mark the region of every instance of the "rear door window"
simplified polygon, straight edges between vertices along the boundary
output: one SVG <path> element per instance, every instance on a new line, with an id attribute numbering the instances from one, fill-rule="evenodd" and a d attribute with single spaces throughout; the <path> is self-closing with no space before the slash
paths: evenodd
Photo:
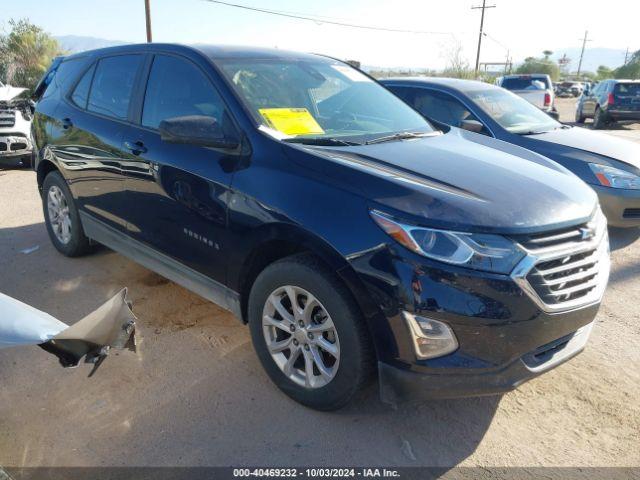
<path id="1" fill-rule="evenodd" d="M 87 110 L 114 118 L 123 120 L 127 119 L 130 101 L 137 73 L 142 61 L 142 55 L 133 54 L 102 58 L 97 65 L 88 99 Z"/>
<path id="2" fill-rule="evenodd" d="M 193 115 L 214 117 L 218 122 L 223 123 L 226 119 L 224 106 L 223 102 L 212 84 L 200 69 L 187 60 L 176 57 L 164 55 L 156 55 L 153 61 L 146 90 L 142 116 L 142 125 L 156 130 L 162 121 L 170 118 Z"/>

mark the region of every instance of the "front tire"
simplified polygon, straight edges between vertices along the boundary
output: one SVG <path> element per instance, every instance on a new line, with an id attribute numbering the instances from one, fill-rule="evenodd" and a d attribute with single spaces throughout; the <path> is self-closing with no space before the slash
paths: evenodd
<path id="1" fill-rule="evenodd" d="M 92 249 L 90 241 L 84 233 L 77 208 L 74 202 L 73 197 L 63 177 L 57 171 L 53 171 L 44 178 L 42 199 L 46 227 L 51 241 L 58 251 L 68 257 L 74 257 L 86 254 Z"/>
<path id="2" fill-rule="evenodd" d="M 584 123 L 585 119 L 584 115 L 582 113 L 582 107 L 580 106 L 578 106 L 576 110 L 575 117 L 575 123 L 581 124 Z"/>
<path id="3" fill-rule="evenodd" d="M 370 339 L 362 315 L 349 292 L 336 275 L 313 257 L 306 255 L 299 255 L 278 261 L 269 266 L 257 277 L 251 290 L 248 306 L 249 325 L 255 350 L 264 368 L 271 379 L 282 391 L 299 403 L 318 410 L 336 410 L 347 404 L 371 379 L 374 368 L 374 358 Z"/>

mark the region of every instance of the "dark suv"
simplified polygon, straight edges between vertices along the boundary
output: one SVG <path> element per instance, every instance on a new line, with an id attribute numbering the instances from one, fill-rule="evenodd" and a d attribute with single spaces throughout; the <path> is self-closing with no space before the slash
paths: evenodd
<path id="1" fill-rule="evenodd" d="M 600 82 L 592 89 L 583 93 L 577 104 L 575 119 L 577 123 L 582 123 L 588 118 L 593 118 L 593 128 L 600 129 L 614 122 L 640 122 L 640 80 L 605 80 Z"/>
<path id="2" fill-rule="evenodd" d="M 343 406 L 377 372 L 385 401 L 406 397 L 447 397 L 504 392 L 572 357 L 584 347 L 609 275 L 607 227 L 592 190 L 562 167 L 527 150 L 459 129 L 441 132 L 370 77 L 344 63 L 321 56 L 260 49 L 152 44 L 110 48 L 57 59 L 36 91 L 39 98 L 32 132 L 37 146 L 36 168 L 48 232 L 55 247 L 68 257 L 84 254 L 98 241 L 230 310 L 250 328 L 257 355 L 272 380 L 286 393 L 303 404 L 322 410 Z"/>

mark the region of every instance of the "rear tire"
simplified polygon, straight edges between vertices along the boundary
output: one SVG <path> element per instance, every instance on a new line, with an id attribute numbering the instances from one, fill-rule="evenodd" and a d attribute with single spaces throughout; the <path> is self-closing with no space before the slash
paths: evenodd
<path id="1" fill-rule="evenodd" d="M 260 273 L 252 287 L 248 304 L 248 317 L 254 348 L 266 372 L 279 389 L 296 401 L 306 406 L 323 411 L 336 410 L 347 404 L 370 380 L 374 371 L 374 355 L 367 329 L 361 313 L 347 289 L 333 272 L 310 255 L 299 255 L 274 262 Z M 293 301 L 298 305 L 294 310 Z"/>
<path id="2" fill-rule="evenodd" d="M 42 200 L 46 227 L 51 241 L 56 249 L 65 256 L 72 257 L 80 256 L 90 252 L 92 248 L 90 241 L 85 235 L 73 197 L 64 179 L 58 171 L 52 171 L 44 178 Z"/>
<path id="3" fill-rule="evenodd" d="M 604 129 L 607 123 L 605 116 L 600 107 L 596 107 L 596 110 L 594 116 L 593 125 L 593 129 Z"/>

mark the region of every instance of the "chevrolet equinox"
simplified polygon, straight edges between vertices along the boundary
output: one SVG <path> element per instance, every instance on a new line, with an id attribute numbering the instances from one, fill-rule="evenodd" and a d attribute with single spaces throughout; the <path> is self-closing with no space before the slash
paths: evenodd
<path id="1" fill-rule="evenodd" d="M 254 48 L 152 44 L 115 47 L 57 58 L 36 89 L 37 106 L 32 131 L 37 151 L 34 160 L 48 234 L 56 249 L 70 257 L 87 253 L 98 242 L 224 307 L 249 326 L 256 353 L 268 375 L 283 392 L 304 405 L 323 410 L 340 408 L 377 374 L 383 400 L 392 403 L 407 398 L 444 398 L 504 392 L 578 354 L 585 346 L 607 282 L 609 267 L 607 228 L 594 191 L 561 166 L 522 148 L 457 128 L 439 130 L 370 77 L 347 64 L 324 56 Z"/>

